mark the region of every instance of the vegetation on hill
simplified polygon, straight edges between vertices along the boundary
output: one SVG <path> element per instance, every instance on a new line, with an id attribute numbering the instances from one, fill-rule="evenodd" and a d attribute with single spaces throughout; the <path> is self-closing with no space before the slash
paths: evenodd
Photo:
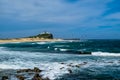
<path id="1" fill-rule="evenodd" d="M 40 38 L 49 39 L 53 39 L 53 35 L 51 33 L 45 32 L 40 34 L 39 34 L 35 36 L 31 36 L 28 38 Z"/>

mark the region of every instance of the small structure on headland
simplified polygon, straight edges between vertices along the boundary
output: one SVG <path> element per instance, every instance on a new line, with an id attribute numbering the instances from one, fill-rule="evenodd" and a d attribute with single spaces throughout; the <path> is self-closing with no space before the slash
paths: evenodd
<path id="1" fill-rule="evenodd" d="M 48 39 L 53 39 L 53 34 L 48 32 L 43 32 L 35 36 L 31 36 L 28 38 L 35 38 Z"/>

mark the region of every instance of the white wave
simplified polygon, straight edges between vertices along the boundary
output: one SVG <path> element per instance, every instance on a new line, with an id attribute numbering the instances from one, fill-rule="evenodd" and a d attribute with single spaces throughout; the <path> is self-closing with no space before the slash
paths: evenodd
<path id="1" fill-rule="evenodd" d="M 12 65 L 6 64 L 0 64 L 0 68 L 3 69 L 19 69 L 24 68 L 16 65 L 14 65 L 10 64 Z"/>
<path id="2" fill-rule="evenodd" d="M 68 51 L 70 49 L 60 49 L 60 51 Z"/>
<path id="3" fill-rule="evenodd" d="M 41 73 L 43 76 L 43 77 L 47 77 L 51 79 L 49 80 L 53 80 L 57 78 L 62 75 L 67 74 L 69 74 L 69 70 L 68 72 L 69 69 L 73 71 L 77 68 L 79 68 L 79 69 L 83 66 L 88 65 L 86 64 L 85 64 L 81 61 L 73 61 L 71 60 L 66 62 L 60 63 L 59 62 L 47 63 L 39 66 L 43 69 L 41 70 L 45 70 Z M 80 66 L 80 68 L 78 67 L 76 67 L 76 65 Z"/>
<path id="4" fill-rule="evenodd" d="M 32 68 L 37 67 L 41 69 L 42 70 L 43 70 L 41 74 L 44 76 L 42 77 L 47 77 L 51 79 L 49 80 L 53 80 L 58 77 L 64 74 L 69 73 L 68 68 L 72 68 L 69 66 L 68 67 L 69 63 L 73 63 L 72 62 L 74 63 L 71 65 L 75 65 L 78 63 L 76 62 L 77 63 L 73 62 L 74 61 L 66 62 L 66 63 L 64 62 L 66 64 L 62 64 L 59 62 L 49 62 L 49 59 L 52 60 L 51 59 L 58 56 L 58 54 L 50 54 L 48 55 L 47 53 L 47 55 L 43 53 L 44 54 L 37 53 L 33 52 L 35 53 L 28 52 L 14 51 L 9 51 L 5 50 L 5 48 L 3 47 L 1 48 L 0 49 L 0 54 L 8 54 L 4 56 L 6 57 L 15 56 L 15 58 L 13 59 L 11 59 L 7 61 L 7 60 L 0 62 L 0 68 L 3 69 L 23 69 L 30 68 L 34 69 Z M 46 61 L 42 61 L 44 60 L 37 61 L 27 60 L 26 62 L 26 60 L 28 57 L 32 59 L 32 58 L 36 58 L 39 57 L 41 59 L 46 58 L 44 59 L 46 60 L 47 57 L 48 60 Z M 64 56 L 65 58 L 65 55 L 61 55 L 62 58 Z"/>
<path id="5" fill-rule="evenodd" d="M 35 42 L 38 44 L 49 44 L 54 43 L 56 42 Z"/>
<path id="6" fill-rule="evenodd" d="M 4 50 L 7 48 L 1 47 L 0 48 L 0 54 L 6 54 L 9 56 L 7 57 L 14 56 L 15 56 L 15 58 L 8 61 L 7 60 L 3 62 L 0 62 L 0 68 L 3 69 L 15 69 L 28 68 L 32 68 L 37 67 L 41 69 L 42 70 L 43 70 L 41 74 L 44 76 L 42 77 L 47 77 L 51 79 L 52 80 L 53 80 L 58 77 L 67 73 L 69 73 L 68 69 L 71 69 L 73 72 L 74 68 L 73 70 L 74 67 L 71 67 L 74 66 L 75 66 L 79 64 L 84 64 L 82 63 L 84 62 L 88 62 L 84 65 L 81 66 L 80 65 L 80 69 L 82 69 L 82 67 L 83 66 L 83 68 L 89 68 L 87 67 L 97 66 L 102 67 L 108 64 L 110 65 L 112 64 L 102 62 L 102 61 L 98 63 L 97 61 L 97 63 L 92 61 L 88 61 L 90 60 L 88 58 L 85 59 L 88 59 L 87 61 L 85 60 L 76 60 L 72 60 L 72 57 L 76 57 L 74 56 L 80 57 L 80 59 L 81 59 L 81 55 L 80 56 L 76 55 L 71 55 L 73 56 L 66 54 L 61 54 L 63 55 L 57 54 L 49 54 L 39 53 L 33 52 L 35 53 L 29 52 L 14 51 L 10 51 Z M 71 57 L 71 59 L 67 61 L 63 61 L 64 64 L 60 64 L 62 63 L 55 61 L 57 62 L 52 62 L 50 61 L 54 58 L 61 59 L 63 59 L 69 56 Z M 102 56 L 107 54 L 107 56 L 109 55 L 110 57 L 111 53 L 113 57 L 113 53 L 114 55 L 118 55 L 117 52 L 116 54 L 114 53 L 93 52 L 92 55 Z M 32 58 L 36 59 L 38 58 L 42 60 L 37 61 L 27 60 L 28 58 L 32 59 Z M 62 49 L 60 50 L 65 51 L 69 50 L 71 49 Z M 73 66 L 69 66 L 71 65 L 72 65 Z M 119 53 L 119 57 L 120 55 Z M 56 49 L 57 51 L 57 48 Z M 48 61 L 45 61 L 46 60 Z"/>
<path id="7" fill-rule="evenodd" d="M 103 52 L 92 52 L 92 55 L 97 56 L 120 56 L 120 53 L 115 53 Z"/>
<path id="8" fill-rule="evenodd" d="M 0 50 L 5 49 L 5 47 L 0 47 Z"/>
<path id="9" fill-rule="evenodd" d="M 43 76 L 44 77 L 48 77 L 52 80 L 53 80 L 61 75 L 68 73 L 69 73 L 67 70 L 68 66 L 66 65 L 55 62 L 56 63 L 50 63 L 42 64 L 44 65 L 40 67 L 44 69 L 42 70 L 45 70 L 41 73 Z M 60 69 L 60 68 L 64 68 L 65 69 Z M 43 67 L 43 66 L 44 66 L 45 67 Z"/>
<path id="10" fill-rule="evenodd" d="M 57 49 L 59 48 L 54 48 L 55 51 L 59 50 Z"/>
<path id="11" fill-rule="evenodd" d="M 30 43 L 33 44 L 37 44 L 35 43 Z"/>
<path id="12" fill-rule="evenodd" d="M 22 42 L 9 42 L 12 43 L 24 43 Z"/>
<path id="13" fill-rule="evenodd" d="M 13 44 L 24 43 L 22 42 L 7 42 L 3 43 L 0 43 L 1 44 Z"/>
<path id="14" fill-rule="evenodd" d="M 37 42 L 37 44 L 47 44 L 47 42 Z"/>

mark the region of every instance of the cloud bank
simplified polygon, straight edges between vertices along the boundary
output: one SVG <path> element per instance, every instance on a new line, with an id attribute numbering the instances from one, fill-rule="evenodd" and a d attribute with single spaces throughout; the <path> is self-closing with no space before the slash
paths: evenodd
<path id="1" fill-rule="evenodd" d="M 64 29 L 69 30 L 73 30 L 78 29 L 82 27 L 86 28 L 93 27 L 98 27 L 108 26 L 109 27 L 113 26 L 118 27 L 120 20 L 120 13 L 117 9 L 116 12 L 113 12 L 113 9 L 115 4 L 114 2 L 117 0 L 0 0 L 0 10 L 1 8 L 0 15 L 0 21 L 2 21 L 2 19 L 7 19 L 14 22 L 15 21 L 23 23 L 28 23 L 43 24 L 42 26 L 47 24 L 48 25 L 49 23 L 51 28 L 56 28 L 57 31 L 57 27 L 52 27 L 51 26 L 56 26 L 64 28 L 65 26 L 68 27 Z M 112 6 L 111 7 L 112 2 L 114 5 Z M 25 25 L 24 27 L 26 27 Z M 47 26 L 46 28 L 48 28 Z"/>

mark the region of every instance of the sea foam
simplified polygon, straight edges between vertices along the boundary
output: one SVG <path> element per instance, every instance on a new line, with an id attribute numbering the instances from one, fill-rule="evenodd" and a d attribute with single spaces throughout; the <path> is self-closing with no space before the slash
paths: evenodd
<path id="1" fill-rule="evenodd" d="M 92 55 L 97 56 L 120 56 L 120 53 L 115 53 L 103 52 L 92 52 Z"/>

